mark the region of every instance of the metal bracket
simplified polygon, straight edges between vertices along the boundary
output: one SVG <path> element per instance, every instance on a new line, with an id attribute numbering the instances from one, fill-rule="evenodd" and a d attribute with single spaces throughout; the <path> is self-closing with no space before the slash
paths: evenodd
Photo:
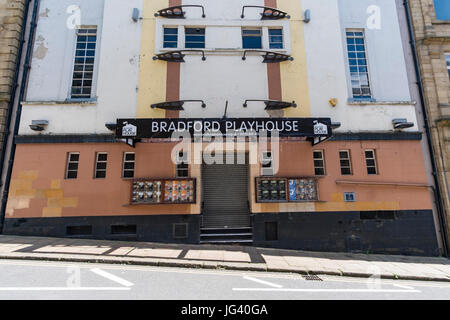
<path id="1" fill-rule="evenodd" d="M 174 6 L 163 9 L 154 14 L 156 18 L 158 16 L 162 17 L 176 19 L 184 19 L 185 17 L 185 13 L 182 9 L 182 8 L 187 7 L 197 7 L 202 8 L 202 18 L 206 17 L 205 13 L 204 6 L 200 5 L 181 5 L 177 6 Z"/>
<path id="2" fill-rule="evenodd" d="M 257 6 L 249 5 L 247 6 L 243 6 L 242 11 L 241 18 L 245 18 L 244 12 L 246 8 L 260 8 L 264 9 L 262 14 L 260 15 L 262 16 L 261 20 L 276 20 L 285 18 L 290 19 L 290 17 L 287 13 L 277 9 L 265 6 Z"/>
<path id="3" fill-rule="evenodd" d="M 287 61 L 292 61 L 295 59 L 294 58 L 288 55 L 283 54 L 271 51 L 259 50 L 245 50 L 242 59 L 243 60 L 245 61 L 247 57 L 247 53 L 250 52 L 259 52 L 264 53 L 263 58 L 264 58 L 263 63 L 277 63 Z"/>
<path id="4" fill-rule="evenodd" d="M 159 60 L 170 62 L 185 62 L 184 57 L 186 56 L 182 53 L 185 52 L 201 52 L 202 54 L 202 60 L 206 62 L 206 57 L 204 51 L 205 50 L 177 50 L 173 51 L 170 51 L 156 55 L 153 58 L 154 61 Z"/>
<path id="5" fill-rule="evenodd" d="M 266 105 L 265 110 L 279 110 L 291 107 L 297 108 L 297 104 L 294 102 L 296 101 L 290 102 L 279 101 L 273 100 L 269 100 L 251 99 L 246 99 L 243 105 L 244 108 L 248 106 L 248 102 L 264 102 Z"/>

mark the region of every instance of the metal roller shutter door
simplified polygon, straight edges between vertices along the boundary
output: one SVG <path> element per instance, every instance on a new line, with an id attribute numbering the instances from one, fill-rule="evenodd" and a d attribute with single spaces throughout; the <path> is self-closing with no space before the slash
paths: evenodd
<path id="1" fill-rule="evenodd" d="M 203 228 L 219 228 L 228 227 L 233 228 L 250 227 L 250 218 L 248 204 L 248 165 L 222 165 L 218 164 L 208 165 L 204 164 L 202 174 L 203 196 L 204 207 L 203 210 Z"/>

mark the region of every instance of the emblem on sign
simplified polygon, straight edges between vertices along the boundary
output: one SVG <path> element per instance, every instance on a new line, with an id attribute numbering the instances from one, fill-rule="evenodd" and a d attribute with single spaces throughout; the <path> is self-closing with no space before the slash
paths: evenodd
<path id="1" fill-rule="evenodd" d="M 127 123 L 129 122 L 123 122 L 124 125 L 122 129 L 122 136 L 131 137 L 137 136 L 137 127 L 134 125 Z"/>
<path id="2" fill-rule="evenodd" d="M 319 121 L 314 121 L 314 134 L 317 135 L 327 135 L 328 133 L 328 129 L 327 125 L 317 122 Z"/>

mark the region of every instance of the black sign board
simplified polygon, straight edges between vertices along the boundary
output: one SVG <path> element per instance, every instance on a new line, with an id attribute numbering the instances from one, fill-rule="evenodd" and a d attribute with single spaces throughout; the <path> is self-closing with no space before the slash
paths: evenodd
<path id="1" fill-rule="evenodd" d="M 116 139 L 166 138 L 171 138 L 173 133 L 178 132 L 188 132 L 194 137 L 223 134 L 225 136 L 260 136 L 263 131 L 270 137 L 274 131 L 278 133 L 280 137 L 328 138 L 332 135 L 331 118 L 227 118 L 223 119 L 217 118 L 197 119 L 199 118 L 177 118 L 173 119 L 157 118 L 153 119 L 117 119 Z"/>

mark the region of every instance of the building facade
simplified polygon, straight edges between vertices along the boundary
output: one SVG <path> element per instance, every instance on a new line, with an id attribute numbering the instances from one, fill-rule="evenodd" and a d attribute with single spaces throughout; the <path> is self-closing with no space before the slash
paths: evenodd
<path id="1" fill-rule="evenodd" d="M 430 129 L 436 167 L 436 176 L 439 182 L 440 192 L 444 209 L 446 213 L 447 229 L 449 231 L 450 197 L 449 181 L 450 155 L 450 129 L 449 125 L 450 113 L 450 7 L 449 1 L 435 0 L 416 1 L 412 0 L 408 4 L 411 12 L 411 20 L 414 32 L 420 71 L 428 117 L 428 124 Z"/>
<path id="2" fill-rule="evenodd" d="M 326 0 L 237 0 L 222 2 L 210 0 L 96 0 L 58 1 L 42 0 L 26 97 L 22 103 L 22 112 L 5 220 L 4 233 L 194 243 L 238 242 L 271 247 L 315 250 L 440 255 L 439 220 L 435 211 L 429 165 L 424 156 L 424 144 L 417 95 L 408 67 L 411 57 L 406 52 L 405 20 L 396 1 Z M 184 139 L 173 139 L 173 133 L 178 131 Z M 187 132 L 195 135 L 186 139 Z"/>

